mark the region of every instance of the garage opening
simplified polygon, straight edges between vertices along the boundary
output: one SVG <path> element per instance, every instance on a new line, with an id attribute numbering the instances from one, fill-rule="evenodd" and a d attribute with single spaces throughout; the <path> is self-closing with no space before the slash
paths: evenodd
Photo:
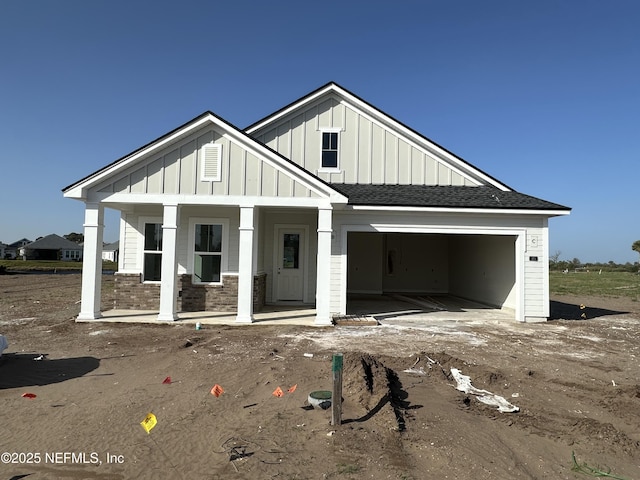
<path id="1" fill-rule="evenodd" d="M 361 311 L 362 298 L 378 296 L 415 298 L 436 305 L 440 309 L 461 309 L 464 301 L 471 301 L 489 308 L 516 309 L 516 277 L 515 250 L 516 236 L 510 235 L 354 232 L 349 232 L 347 239 L 347 312 L 354 312 L 356 298 Z"/>

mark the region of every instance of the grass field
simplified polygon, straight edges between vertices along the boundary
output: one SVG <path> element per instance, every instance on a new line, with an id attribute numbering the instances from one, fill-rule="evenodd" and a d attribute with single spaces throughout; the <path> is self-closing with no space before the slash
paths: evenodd
<path id="1" fill-rule="evenodd" d="M 627 297 L 640 302 L 640 275 L 627 272 L 604 272 L 600 274 L 595 271 L 576 273 L 572 272 L 566 274 L 556 271 L 551 271 L 549 277 L 550 293 L 558 295 L 587 295 L 613 297 Z M 5 266 L 7 274 L 13 271 L 80 271 L 82 267 L 82 262 L 42 261 L 0 260 L 0 270 Z M 112 262 L 103 262 L 103 270 L 112 271 L 117 270 L 117 264 Z"/>
<path id="2" fill-rule="evenodd" d="M 627 272 L 604 272 L 593 271 L 581 273 L 565 273 L 552 271 L 549 276 L 550 290 L 550 294 L 565 295 L 587 295 L 613 297 L 627 297 L 640 302 L 640 275 Z"/>
<path id="3" fill-rule="evenodd" d="M 26 260 L 0 260 L 0 270 L 3 266 L 8 273 L 15 271 L 82 271 L 82 262 L 78 262 L 72 261 L 68 262 L 62 261 Z M 113 271 L 117 269 L 117 263 L 111 262 L 103 262 L 103 270 L 109 270 Z"/>

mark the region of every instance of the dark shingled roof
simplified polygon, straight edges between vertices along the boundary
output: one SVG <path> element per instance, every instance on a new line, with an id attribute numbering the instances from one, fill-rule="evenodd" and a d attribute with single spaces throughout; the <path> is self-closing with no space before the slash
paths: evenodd
<path id="1" fill-rule="evenodd" d="M 460 186 L 399 185 L 339 184 L 330 184 L 333 188 L 348 197 L 348 205 L 424 207 L 463 208 L 479 209 L 560 210 L 569 211 L 570 208 L 517 192 L 513 191 L 503 191 L 493 187 L 483 186 L 478 187 Z"/>
<path id="2" fill-rule="evenodd" d="M 26 245 L 25 248 L 31 250 L 57 250 L 61 249 L 74 250 L 81 250 L 83 247 L 75 243 L 55 234 L 50 234 Z"/>

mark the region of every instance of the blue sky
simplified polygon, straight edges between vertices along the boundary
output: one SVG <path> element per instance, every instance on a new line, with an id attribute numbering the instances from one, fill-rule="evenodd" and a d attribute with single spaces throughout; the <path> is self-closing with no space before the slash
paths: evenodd
<path id="1" fill-rule="evenodd" d="M 639 238 L 640 124 L 640 3 L 634 0 L 601 1 L 583 0 L 552 1 L 400 0 L 229 2 L 198 1 L 4 0 L 0 5 L 0 239 L 7 244 L 21 238 L 82 231 L 84 204 L 62 197 L 61 189 L 210 109 L 241 129 L 332 80 L 518 191 L 572 207 L 571 215 L 550 220 L 550 253 L 561 252 L 560 259 L 578 258 L 583 262 L 638 261 L 630 245 Z M 107 213 L 105 240 L 117 241 L 117 215 Z"/>

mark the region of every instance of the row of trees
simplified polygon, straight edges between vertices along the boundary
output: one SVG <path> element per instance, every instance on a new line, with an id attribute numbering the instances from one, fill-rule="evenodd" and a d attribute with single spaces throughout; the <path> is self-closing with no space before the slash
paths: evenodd
<path id="1" fill-rule="evenodd" d="M 72 232 L 63 236 L 66 239 L 75 243 L 80 244 L 84 242 L 84 235 L 80 233 Z"/>
<path id="2" fill-rule="evenodd" d="M 571 260 L 560 260 L 561 251 L 556 251 L 554 254 L 550 255 L 549 264 L 550 269 L 562 271 L 566 270 L 573 271 L 577 269 L 599 270 L 601 269 L 607 271 L 626 271 L 635 273 L 639 271 L 640 266 L 640 262 L 627 262 L 623 264 L 618 264 L 612 261 L 604 263 L 599 262 L 583 264 L 578 258 L 574 258 Z M 632 245 L 632 249 L 640 254 L 640 240 L 636 240 Z"/>

